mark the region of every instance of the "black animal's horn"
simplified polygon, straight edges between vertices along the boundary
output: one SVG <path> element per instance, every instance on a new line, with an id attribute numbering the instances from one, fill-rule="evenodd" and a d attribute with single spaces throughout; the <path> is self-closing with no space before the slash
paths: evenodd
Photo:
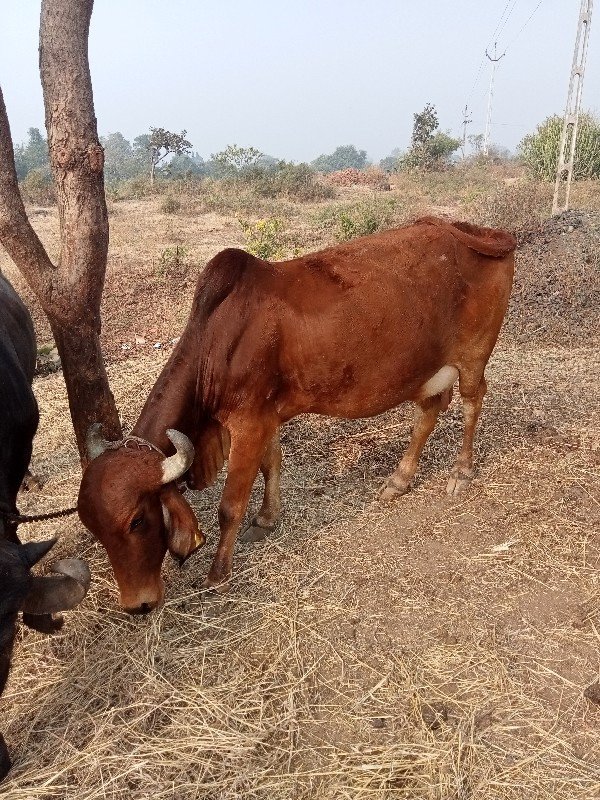
<path id="1" fill-rule="evenodd" d="M 87 432 L 85 442 L 87 454 L 90 461 L 94 459 L 106 451 L 110 443 L 102 437 L 102 425 L 97 422 L 90 426 Z"/>
<path id="2" fill-rule="evenodd" d="M 177 451 L 175 455 L 165 458 L 162 463 L 163 476 L 162 483 L 166 484 L 176 480 L 182 476 L 191 465 L 194 459 L 195 451 L 194 446 L 190 439 L 184 434 L 174 429 L 167 429 L 166 434 L 175 447 Z"/>
<path id="3" fill-rule="evenodd" d="M 31 588 L 21 606 L 22 611 L 35 615 L 52 614 L 65 610 L 71 609 L 80 603 L 86 595 L 90 585 L 91 577 L 89 569 L 85 561 L 78 559 L 63 559 L 56 562 L 52 567 L 54 574 L 43 576 L 32 576 Z"/>
<path id="4" fill-rule="evenodd" d="M 48 553 L 57 541 L 57 537 L 49 540 L 38 542 L 29 542 L 21 545 L 21 556 L 29 568 L 36 564 L 39 561 Z"/>

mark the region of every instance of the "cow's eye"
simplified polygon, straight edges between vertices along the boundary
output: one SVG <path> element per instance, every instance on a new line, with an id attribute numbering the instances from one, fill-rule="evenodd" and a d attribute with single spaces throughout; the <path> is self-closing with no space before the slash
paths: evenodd
<path id="1" fill-rule="evenodd" d="M 133 520 L 130 525 L 130 530 L 132 531 L 140 527 L 141 523 L 142 524 L 144 520 L 143 514 Z"/>

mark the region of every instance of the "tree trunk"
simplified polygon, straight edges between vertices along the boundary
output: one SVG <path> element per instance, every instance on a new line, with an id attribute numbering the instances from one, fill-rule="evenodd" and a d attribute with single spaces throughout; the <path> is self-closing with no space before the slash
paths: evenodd
<path id="1" fill-rule="evenodd" d="M 120 436 L 120 422 L 108 382 L 100 347 L 100 304 L 103 288 L 108 246 L 108 219 L 104 191 L 103 168 L 104 154 L 98 139 L 87 51 L 88 34 L 93 0 L 42 0 L 40 31 L 40 68 L 44 97 L 50 159 L 57 192 L 61 245 L 58 267 L 53 265 L 28 220 L 18 188 L 14 164 L 14 156 L 6 112 L 0 91 L 0 240 L 38 297 L 51 325 L 62 362 L 70 409 L 82 463 L 86 463 L 85 434 L 91 422 L 102 421 L 108 438 Z"/>

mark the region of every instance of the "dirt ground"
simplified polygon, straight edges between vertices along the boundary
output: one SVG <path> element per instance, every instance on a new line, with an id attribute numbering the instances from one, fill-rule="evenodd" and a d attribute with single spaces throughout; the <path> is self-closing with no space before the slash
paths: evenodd
<path id="1" fill-rule="evenodd" d="M 120 613 L 108 560 L 75 518 L 20 529 L 25 539 L 62 535 L 55 552 L 88 558 L 93 574 L 92 589 L 81 607 L 67 614 L 62 633 L 50 638 L 22 628 L 0 718 L 16 766 L 1 788 L 5 800 L 60 798 L 198 798 L 482 800 L 589 800 L 600 797 L 600 706 L 593 685 L 599 680 L 600 608 L 600 369 L 598 288 L 600 276 L 597 218 L 590 214 L 551 223 L 522 243 L 513 306 L 487 373 L 489 388 L 476 446 L 478 474 L 468 494 L 458 499 L 445 496 L 445 484 L 463 433 L 458 400 L 441 417 L 423 456 L 414 489 L 390 506 L 375 500 L 380 483 L 394 469 L 409 439 L 411 410 L 406 406 L 371 420 L 344 421 L 310 417 L 293 420 L 284 430 L 283 521 L 266 543 L 237 545 L 231 593 L 208 603 L 198 591 L 217 542 L 216 508 L 222 483 L 203 493 L 187 493 L 209 537 L 208 545 L 182 570 L 166 564 L 167 601 L 161 611 L 141 620 Z M 202 263 L 225 244 L 243 244 L 236 220 L 207 215 L 169 220 L 142 202 L 115 214 L 105 307 L 110 381 L 126 426 L 132 424 L 187 315 L 194 284 L 194 268 L 169 276 L 158 271 L 156 257 L 179 238 L 191 264 Z M 73 505 L 81 476 L 60 373 L 40 374 L 34 386 L 42 414 L 32 465 L 46 479 L 42 490 L 22 496 L 21 508 L 25 513 Z M 49 242 L 53 212 L 34 221 Z M 35 315 L 40 343 L 47 334 L 42 317 Z M 149 237 L 140 248 L 140 230 Z"/>

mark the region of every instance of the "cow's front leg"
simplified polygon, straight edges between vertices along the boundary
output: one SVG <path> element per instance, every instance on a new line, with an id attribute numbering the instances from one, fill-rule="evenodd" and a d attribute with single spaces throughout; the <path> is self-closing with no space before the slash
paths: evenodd
<path id="1" fill-rule="evenodd" d="M 268 444 L 260 466 L 260 470 L 264 478 L 265 485 L 262 505 L 260 511 L 253 518 L 241 537 L 243 542 L 255 542 L 263 540 L 267 534 L 274 530 L 279 521 L 281 508 L 280 491 L 281 465 L 282 457 L 279 428 Z"/>
<path id="2" fill-rule="evenodd" d="M 267 430 L 252 420 L 240 425 L 231 425 L 231 448 L 229 456 L 228 472 L 219 508 L 220 541 L 208 575 L 203 584 L 203 588 L 214 588 L 218 591 L 228 591 L 227 581 L 232 571 L 233 550 L 238 529 L 245 513 L 253 483 L 255 479 L 269 443 L 273 436 L 273 427 Z"/>

